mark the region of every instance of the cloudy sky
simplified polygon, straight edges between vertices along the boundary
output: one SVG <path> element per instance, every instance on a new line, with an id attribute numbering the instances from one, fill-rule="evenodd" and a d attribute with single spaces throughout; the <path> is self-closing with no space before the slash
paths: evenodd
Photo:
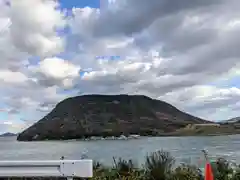
<path id="1" fill-rule="evenodd" d="M 240 0 L 113 0 L 84 0 L 0 0 L 0 132 L 10 131 L 17 132 L 30 125 L 49 112 L 60 101 L 69 96 L 94 93 L 101 94 L 117 94 L 121 93 L 134 94 L 143 94 L 166 101 L 191 114 L 213 121 L 231 118 L 240 115 L 238 111 L 240 107 L 240 49 Z"/>

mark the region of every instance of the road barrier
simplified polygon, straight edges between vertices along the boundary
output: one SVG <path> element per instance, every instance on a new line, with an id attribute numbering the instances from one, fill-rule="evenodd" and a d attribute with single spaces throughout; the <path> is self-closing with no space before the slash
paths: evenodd
<path id="1" fill-rule="evenodd" d="M 0 161 L 0 177 L 65 177 L 69 180 L 73 179 L 75 177 L 87 178 L 93 176 L 93 165 L 92 160 L 82 159 L 84 160 L 63 160 L 31 161 Z"/>

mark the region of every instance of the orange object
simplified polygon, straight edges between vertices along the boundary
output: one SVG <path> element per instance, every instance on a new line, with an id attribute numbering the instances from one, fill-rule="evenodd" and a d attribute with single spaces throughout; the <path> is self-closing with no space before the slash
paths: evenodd
<path id="1" fill-rule="evenodd" d="M 211 165 L 208 161 L 205 166 L 205 180 L 214 180 L 213 176 L 212 167 L 211 169 Z"/>

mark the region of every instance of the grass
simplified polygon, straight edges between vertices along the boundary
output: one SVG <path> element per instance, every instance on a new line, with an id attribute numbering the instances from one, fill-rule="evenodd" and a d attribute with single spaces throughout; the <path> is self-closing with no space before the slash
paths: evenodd
<path id="1" fill-rule="evenodd" d="M 168 152 L 160 150 L 146 155 L 145 162 L 142 166 L 139 166 L 131 160 L 125 160 L 121 158 L 117 159 L 113 158 L 113 167 L 108 167 L 98 162 L 93 163 L 94 174 L 93 178 L 89 178 L 92 180 L 204 180 L 203 173 L 197 166 L 189 164 L 183 164 L 176 166 L 175 162 L 175 158 Z M 232 166 L 226 159 L 220 158 L 212 163 L 212 167 L 214 176 L 214 180 L 240 180 L 240 166 L 236 164 Z M 13 178 L 20 180 L 31 180 L 35 179 L 44 180 L 61 180 L 65 178 Z M 83 180 L 82 178 L 78 180 Z"/>
<path id="2" fill-rule="evenodd" d="M 182 164 L 177 167 L 175 163 L 175 159 L 169 152 L 161 151 L 154 152 L 147 155 L 145 159 L 145 163 L 140 168 L 131 160 L 126 160 L 120 159 L 116 160 L 114 157 L 113 162 L 113 167 L 106 167 L 99 163 L 94 162 L 94 176 L 91 180 L 204 180 L 203 173 L 197 166 L 189 164 Z M 213 162 L 212 165 L 215 180 L 240 180 L 240 166 L 238 165 L 230 166 L 230 164 L 226 159 L 220 158 Z"/>
<path id="3" fill-rule="evenodd" d="M 233 125 L 220 125 L 219 127 L 213 126 L 209 126 L 197 127 L 189 128 L 188 126 L 184 128 L 177 129 L 177 130 L 173 132 L 163 134 L 166 136 L 212 136 L 225 135 L 240 134 L 240 129 L 237 127 Z"/>

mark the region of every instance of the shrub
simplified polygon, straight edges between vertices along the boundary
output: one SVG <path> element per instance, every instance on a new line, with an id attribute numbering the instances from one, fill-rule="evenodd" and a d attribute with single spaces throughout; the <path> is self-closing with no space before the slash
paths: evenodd
<path id="1" fill-rule="evenodd" d="M 117 159 L 113 158 L 113 167 L 109 168 L 105 167 L 99 163 L 94 163 L 94 175 L 93 180 L 204 180 L 203 174 L 196 166 L 189 164 L 182 164 L 178 166 L 175 165 L 175 158 L 171 156 L 169 152 L 166 152 L 161 150 L 156 152 L 151 153 L 146 156 L 145 162 L 141 168 L 137 167 L 135 163 L 131 160 L 125 160 L 121 158 Z M 226 159 L 218 158 L 212 165 L 213 172 L 215 180 L 240 180 L 240 166 L 236 165 L 234 169 Z"/>
<path id="2" fill-rule="evenodd" d="M 182 164 L 182 165 L 176 168 L 172 175 L 172 179 L 175 180 L 202 180 L 203 178 L 203 177 L 201 173 L 198 169 L 197 167 L 190 165 Z"/>
<path id="3" fill-rule="evenodd" d="M 145 164 L 146 174 L 149 180 L 165 180 L 170 179 L 170 175 L 172 174 L 172 168 L 175 162 L 175 159 L 171 156 L 169 152 L 167 152 L 160 150 L 161 151 L 154 152 L 149 155 L 147 155 Z"/>

